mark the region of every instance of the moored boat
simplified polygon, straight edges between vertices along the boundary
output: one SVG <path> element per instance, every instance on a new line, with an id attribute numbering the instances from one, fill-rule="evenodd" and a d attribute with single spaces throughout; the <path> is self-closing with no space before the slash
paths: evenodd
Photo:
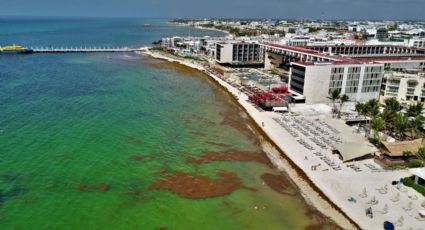
<path id="1" fill-rule="evenodd" d="M 13 45 L 9 46 L 6 46 L 0 47 L 0 54 L 20 54 L 31 53 L 34 51 L 31 49 L 29 49 L 19 45 Z"/>

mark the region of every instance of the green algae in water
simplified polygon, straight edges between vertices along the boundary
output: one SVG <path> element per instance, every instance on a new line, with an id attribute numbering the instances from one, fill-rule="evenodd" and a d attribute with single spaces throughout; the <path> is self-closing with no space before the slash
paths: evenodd
<path id="1" fill-rule="evenodd" d="M 251 162 L 228 161 L 212 162 L 195 166 L 187 161 L 188 157 L 198 157 L 207 152 L 245 151 L 261 153 L 258 139 L 245 125 L 246 121 L 225 94 L 201 74 L 191 70 L 141 56 L 74 54 L 62 55 L 40 55 L 22 56 L 20 62 L 6 63 L 15 67 L 7 71 L 1 70 L 0 112 L 0 179 L 0 225 L 2 229 L 156 229 L 160 227 L 171 229 L 300 229 L 327 221 L 315 212 L 316 218 L 311 218 L 311 209 L 299 195 L 292 196 L 279 194 L 262 183 L 261 175 L 265 173 L 278 173 L 267 165 Z M 168 190 L 149 189 L 150 185 L 176 171 L 216 178 L 219 169 L 234 173 L 240 179 L 242 184 L 256 190 L 238 189 L 227 195 L 208 199 L 186 199 Z M 223 121 L 231 114 L 242 126 Z M 107 185 L 107 189 L 100 189 L 102 184 Z"/>

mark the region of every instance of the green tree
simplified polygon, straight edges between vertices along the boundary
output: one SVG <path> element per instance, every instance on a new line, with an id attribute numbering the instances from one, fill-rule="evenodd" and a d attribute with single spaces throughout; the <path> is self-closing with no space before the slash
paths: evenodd
<path id="1" fill-rule="evenodd" d="M 367 111 L 367 115 L 370 117 L 374 117 L 379 115 L 380 113 L 380 104 L 378 100 L 376 99 L 372 99 L 365 103 L 365 110 Z"/>
<path id="2" fill-rule="evenodd" d="M 390 98 L 388 98 L 384 100 L 385 109 L 387 109 L 391 111 L 398 112 L 401 110 L 401 106 L 399 102 L 398 102 L 396 98 L 392 97 Z"/>
<path id="3" fill-rule="evenodd" d="M 339 118 L 341 117 L 341 113 L 342 107 L 344 104 L 345 103 L 349 101 L 349 97 L 345 94 L 339 97 L 340 101 L 339 105 L 340 105 L 338 116 Z"/>
<path id="4" fill-rule="evenodd" d="M 422 136 L 421 133 L 422 132 L 425 119 L 423 116 L 419 115 L 409 121 L 409 126 L 411 133 L 412 137 L 417 137 Z"/>
<path id="5" fill-rule="evenodd" d="M 332 91 L 329 94 L 328 99 L 330 99 L 332 101 L 333 105 L 333 112 L 332 110 L 333 116 L 334 116 L 337 111 L 336 105 L 335 103 L 340 97 L 340 91 L 336 89 Z"/>
<path id="6" fill-rule="evenodd" d="M 395 117 L 393 122 L 395 134 L 400 138 L 398 139 L 403 139 L 403 137 L 405 134 L 405 133 L 409 126 L 409 121 L 407 117 L 403 114 L 398 113 Z"/>
<path id="7" fill-rule="evenodd" d="M 417 153 L 414 155 L 422 162 L 422 166 L 425 166 L 425 147 L 420 147 L 422 148 L 419 148 Z"/>
<path id="8" fill-rule="evenodd" d="M 367 115 L 363 112 L 365 112 L 365 104 L 360 102 L 356 103 L 355 107 L 355 111 L 360 115 Z"/>
<path id="9" fill-rule="evenodd" d="M 396 113 L 393 111 L 389 110 L 385 108 L 381 114 L 380 115 L 380 116 L 383 120 L 385 123 L 386 129 L 392 132 L 393 132 L 393 127 L 394 129 L 393 122 L 394 120 L 397 113 Z"/>
<path id="10" fill-rule="evenodd" d="M 417 102 L 419 103 L 409 105 L 407 109 L 406 110 L 407 115 L 410 117 L 416 117 L 422 114 L 423 109 L 423 105 L 425 105 L 421 102 Z"/>
<path id="11" fill-rule="evenodd" d="M 385 123 L 383 119 L 381 117 L 377 116 L 375 117 L 373 117 L 369 124 L 369 127 L 376 132 L 374 132 L 374 137 L 377 138 L 378 136 L 378 132 L 381 132 L 385 130 Z"/>

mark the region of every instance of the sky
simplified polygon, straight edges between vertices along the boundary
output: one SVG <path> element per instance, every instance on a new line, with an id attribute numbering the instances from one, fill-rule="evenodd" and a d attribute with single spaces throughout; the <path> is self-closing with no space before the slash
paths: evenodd
<path id="1" fill-rule="evenodd" d="M 366 19 L 377 20 L 381 19 L 396 20 L 425 20 L 425 0 L 0 0 L 1 5 L 0 10 L 0 16 L 72 16 L 95 17 L 138 17 L 171 18 L 198 18 L 203 17 L 238 18 L 280 18 L 285 19 L 289 18 L 300 19 Z"/>

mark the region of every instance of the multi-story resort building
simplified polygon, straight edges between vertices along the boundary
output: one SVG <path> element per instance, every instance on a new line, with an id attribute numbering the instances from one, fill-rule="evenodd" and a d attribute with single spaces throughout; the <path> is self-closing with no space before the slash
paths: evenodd
<path id="1" fill-rule="evenodd" d="M 263 67 L 267 70 L 275 69 L 288 78 L 289 91 L 296 102 L 304 102 L 308 104 L 329 102 L 328 96 L 330 92 L 337 90 L 342 94 L 346 94 L 354 102 L 366 101 L 372 99 L 377 99 L 380 95 L 384 98 L 392 96 L 396 97 L 403 103 L 423 101 L 422 90 L 416 88 L 423 85 L 422 78 L 416 75 L 417 87 L 413 90 L 411 80 L 415 76 L 404 74 L 401 78 L 399 73 L 393 77 L 386 77 L 383 82 L 384 72 L 386 71 L 425 70 L 425 48 L 410 46 L 379 44 L 373 45 L 348 44 L 344 45 L 326 44 L 291 43 L 287 45 L 268 42 L 259 42 L 222 39 L 198 39 L 200 43 L 207 54 L 212 55 L 217 63 L 234 67 L 241 67 L 250 66 Z M 199 47 L 178 37 L 163 40 L 163 47 L 174 47 L 179 44 L 183 44 L 191 50 L 199 50 Z M 387 85 L 387 78 L 391 82 L 395 82 L 394 78 L 400 78 L 400 85 L 397 90 L 394 85 Z"/>
<path id="2" fill-rule="evenodd" d="M 216 51 L 215 53 L 217 62 L 224 65 L 242 66 L 249 65 L 262 65 L 264 56 L 262 47 L 259 43 L 255 42 L 248 42 L 242 41 L 240 42 L 224 42 L 216 44 Z"/>
<path id="3" fill-rule="evenodd" d="M 420 101 L 421 102 L 425 102 L 425 75 L 418 73 L 392 72 L 389 72 L 384 75 L 381 91 L 381 96 L 380 98 L 383 102 L 386 98 L 395 97 L 402 105 L 406 105 Z"/>
<path id="4" fill-rule="evenodd" d="M 390 46 L 376 45 L 377 46 L 365 45 L 333 46 L 326 45 L 324 46 L 308 46 L 300 47 L 290 46 L 268 43 L 264 43 L 265 61 L 265 69 L 279 68 L 286 69 L 290 72 L 289 83 L 290 92 L 296 95 L 304 97 L 306 103 L 316 103 L 329 102 L 328 97 L 330 91 L 337 90 L 348 95 L 351 101 L 365 101 L 378 98 L 380 93 L 382 80 L 385 68 L 390 69 L 404 69 L 408 68 L 425 69 L 425 50 L 411 47 Z"/>

